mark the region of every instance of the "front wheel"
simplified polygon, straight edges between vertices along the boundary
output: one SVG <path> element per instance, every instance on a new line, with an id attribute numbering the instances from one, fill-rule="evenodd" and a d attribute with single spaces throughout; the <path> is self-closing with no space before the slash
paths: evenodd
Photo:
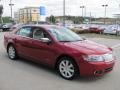
<path id="1" fill-rule="evenodd" d="M 64 79 L 71 80 L 75 77 L 78 71 L 78 70 L 74 61 L 70 58 L 63 57 L 65 58 L 61 58 L 58 64 L 58 71 L 59 73 Z"/>
<path id="2" fill-rule="evenodd" d="M 17 54 L 16 50 L 13 45 L 9 45 L 11 46 L 8 46 L 7 53 L 8 51 L 8 55 L 10 59 L 15 60 L 17 58 Z"/>

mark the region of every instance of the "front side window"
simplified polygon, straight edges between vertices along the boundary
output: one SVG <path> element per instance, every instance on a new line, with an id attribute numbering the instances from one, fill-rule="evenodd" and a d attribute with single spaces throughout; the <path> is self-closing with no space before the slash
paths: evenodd
<path id="1" fill-rule="evenodd" d="M 21 28 L 19 31 L 18 30 L 16 34 L 19 35 L 26 37 L 32 37 L 32 32 L 30 27 L 25 27 Z"/>
<path id="2" fill-rule="evenodd" d="M 32 31 L 34 31 L 33 36 L 34 39 L 41 40 L 41 38 L 49 38 L 48 34 L 43 30 L 39 28 L 36 28 Z"/>
<path id="3" fill-rule="evenodd" d="M 62 42 L 62 41 L 65 42 L 63 41 L 70 42 L 77 41 L 81 41 L 84 39 L 82 38 L 81 37 L 70 30 L 62 27 L 51 27 L 49 31 L 56 40 Z"/>

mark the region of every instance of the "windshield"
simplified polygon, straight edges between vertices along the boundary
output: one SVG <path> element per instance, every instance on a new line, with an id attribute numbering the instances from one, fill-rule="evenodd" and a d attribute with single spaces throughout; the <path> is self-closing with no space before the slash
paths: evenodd
<path id="1" fill-rule="evenodd" d="M 56 40 L 62 42 L 62 41 L 65 42 L 69 42 L 78 41 L 82 41 L 83 39 L 78 35 L 72 31 L 66 28 L 62 27 L 58 28 L 60 27 L 54 27 L 50 28 L 49 32 L 51 33 Z"/>

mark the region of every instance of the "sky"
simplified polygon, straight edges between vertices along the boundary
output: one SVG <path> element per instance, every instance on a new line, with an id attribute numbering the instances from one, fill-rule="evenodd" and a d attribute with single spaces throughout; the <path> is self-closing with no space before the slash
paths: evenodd
<path id="1" fill-rule="evenodd" d="M 101 6 L 104 4 L 108 4 L 107 11 L 107 17 L 113 17 L 115 13 L 116 14 L 118 14 L 119 13 L 120 15 L 120 0 L 65 0 L 66 2 L 66 15 L 79 16 L 83 15 L 82 14 L 82 9 L 79 7 L 83 5 L 86 7 L 86 16 L 90 16 L 90 12 L 91 14 L 91 16 L 96 17 L 104 17 L 105 9 L 105 8 Z M 48 16 L 53 15 L 58 16 L 63 15 L 63 0 L 12 0 L 13 4 L 14 2 L 13 12 L 15 12 L 19 10 L 21 8 L 32 6 L 35 7 L 45 6 L 46 8 L 46 15 Z M 10 0 L 1 0 L 0 3 L 1 4 L 4 6 L 3 16 L 10 16 L 10 8 L 9 6 Z M 85 9 L 84 11 L 84 16 L 85 14 Z"/>

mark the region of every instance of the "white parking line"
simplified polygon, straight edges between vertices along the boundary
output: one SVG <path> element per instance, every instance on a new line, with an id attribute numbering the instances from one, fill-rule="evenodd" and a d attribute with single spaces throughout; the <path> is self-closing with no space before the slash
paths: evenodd
<path id="1" fill-rule="evenodd" d="M 120 47 L 120 44 L 118 44 L 111 47 L 113 49 Z"/>

